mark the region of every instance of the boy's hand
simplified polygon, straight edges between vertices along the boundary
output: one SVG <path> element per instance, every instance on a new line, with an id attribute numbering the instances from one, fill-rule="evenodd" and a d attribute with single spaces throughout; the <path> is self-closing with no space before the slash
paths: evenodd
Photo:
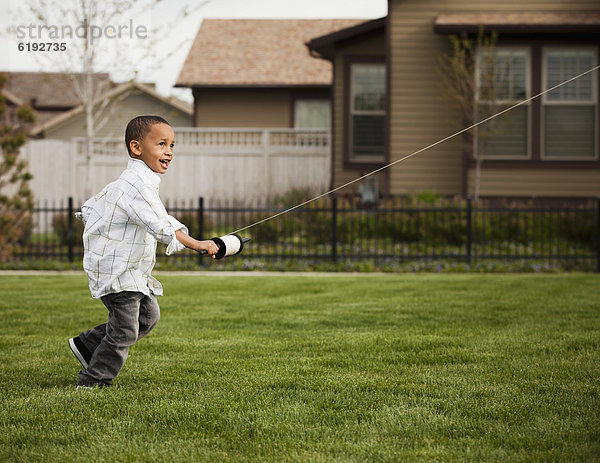
<path id="1" fill-rule="evenodd" d="M 198 241 L 197 249 L 195 249 L 199 252 L 205 250 L 209 256 L 210 255 L 214 260 L 216 254 L 219 250 L 219 248 L 214 241 L 210 240 L 205 240 L 203 241 Z"/>
<path id="2" fill-rule="evenodd" d="M 178 241 L 185 246 L 198 252 L 204 251 L 214 259 L 219 249 L 215 242 L 211 240 L 206 240 L 202 241 L 194 239 L 185 233 L 181 230 L 177 230 L 175 234 Z"/>

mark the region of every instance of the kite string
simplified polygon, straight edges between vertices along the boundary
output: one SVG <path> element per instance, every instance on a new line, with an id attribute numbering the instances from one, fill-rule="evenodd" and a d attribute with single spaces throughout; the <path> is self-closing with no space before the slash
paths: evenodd
<path id="1" fill-rule="evenodd" d="M 368 173 L 341 185 L 306 201 L 284 210 L 232 232 L 233 233 L 239 233 L 246 230 L 302 207 L 308 204 L 338 191 L 362 180 L 419 154 L 440 144 L 466 132 L 507 112 L 512 110 L 558 88 L 599 69 L 599 65 L 584 72 L 528 98 L 521 101 L 505 109 L 437 141 Z"/>

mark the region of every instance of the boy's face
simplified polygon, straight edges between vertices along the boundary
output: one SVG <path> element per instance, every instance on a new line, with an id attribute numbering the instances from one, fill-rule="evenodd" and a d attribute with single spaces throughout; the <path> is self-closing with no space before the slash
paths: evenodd
<path id="1" fill-rule="evenodd" d="M 164 174 L 167 170 L 170 163 L 173 157 L 174 139 L 174 132 L 170 125 L 162 123 L 157 123 L 152 125 L 150 130 L 142 140 L 131 140 L 130 147 L 134 158 L 140 159 L 153 171 L 160 174 Z"/>

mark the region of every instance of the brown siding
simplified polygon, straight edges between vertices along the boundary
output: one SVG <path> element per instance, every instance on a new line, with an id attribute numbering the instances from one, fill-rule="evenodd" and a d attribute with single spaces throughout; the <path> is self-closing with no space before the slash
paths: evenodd
<path id="1" fill-rule="evenodd" d="M 413 0 L 389 0 L 389 27 L 391 54 L 389 65 L 391 86 L 390 95 L 390 135 L 389 140 L 390 160 L 393 161 L 435 142 L 462 128 L 457 111 L 450 109 L 441 93 L 438 58 L 441 54 L 449 51 L 447 36 L 433 33 L 433 23 L 436 16 L 443 12 L 479 12 L 486 11 L 515 13 L 525 11 L 591 11 L 600 9 L 597 0 L 531 0 L 527 2 L 520 0 L 476 0 L 431 1 Z M 481 195 L 510 195 L 514 194 L 529 195 L 561 194 L 568 195 L 600 195 L 600 171 L 551 171 L 547 169 L 495 169 L 482 173 Z M 393 167 L 390 172 L 391 194 L 401 194 L 413 191 L 429 190 L 446 195 L 460 194 L 462 189 L 462 146 L 460 136 Z M 473 191 L 472 182 L 468 182 L 469 190 Z"/>
<path id="2" fill-rule="evenodd" d="M 162 116 L 174 127 L 192 127 L 192 116 L 176 109 L 170 105 L 147 94 L 134 91 L 122 100 L 117 99 L 111 104 L 110 109 L 106 109 L 102 116 L 108 118 L 106 123 L 96 131 L 96 137 L 124 138 L 126 125 L 132 118 L 144 114 L 156 114 Z M 85 115 L 82 113 L 47 131 L 44 138 L 69 140 L 73 137 L 85 137 Z"/>
<path id="3" fill-rule="evenodd" d="M 344 152 L 344 138 L 345 134 L 344 125 L 344 120 L 346 112 L 345 89 L 345 65 L 347 57 L 356 56 L 385 56 L 385 35 L 383 31 L 379 33 L 373 33 L 338 44 L 336 48 L 334 61 L 334 79 L 333 144 L 333 186 L 337 187 L 369 172 L 371 168 L 345 168 L 344 163 L 346 156 Z M 385 181 L 386 177 L 385 173 L 378 176 L 381 190 L 385 191 Z M 356 184 L 340 193 L 356 192 L 358 188 Z"/>
<path id="4" fill-rule="evenodd" d="M 329 89 L 261 88 L 257 89 L 247 88 L 195 88 L 194 95 L 197 127 L 250 128 L 289 128 L 293 126 L 293 101 L 297 98 L 329 98 Z"/>
<path id="5" fill-rule="evenodd" d="M 480 188 L 480 196 L 508 196 L 527 197 L 531 196 L 564 197 L 592 197 L 598 195 L 600 182 L 600 170 L 552 170 L 548 169 L 540 170 L 490 169 L 483 169 L 481 173 Z M 474 169 L 469 169 L 469 191 L 474 191 Z"/>

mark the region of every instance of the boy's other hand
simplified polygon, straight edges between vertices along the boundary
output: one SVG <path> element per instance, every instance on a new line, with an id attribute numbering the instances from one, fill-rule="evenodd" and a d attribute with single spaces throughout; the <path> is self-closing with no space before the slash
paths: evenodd
<path id="1" fill-rule="evenodd" d="M 180 229 L 175 232 L 175 235 L 178 241 L 186 247 L 194 250 L 198 252 L 204 251 L 214 259 L 219 249 L 215 242 L 211 240 L 206 240 L 202 241 L 194 239 L 185 233 Z"/>
<path id="2" fill-rule="evenodd" d="M 205 250 L 209 256 L 210 255 L 214 260 L 216 254 L 219 250 L 219 248 L 214 241 L 210 240 L 205 240 L 203 241 L 199 241 L 198 243 L 198 247 L 196 250 L 199 252 Z"/>

